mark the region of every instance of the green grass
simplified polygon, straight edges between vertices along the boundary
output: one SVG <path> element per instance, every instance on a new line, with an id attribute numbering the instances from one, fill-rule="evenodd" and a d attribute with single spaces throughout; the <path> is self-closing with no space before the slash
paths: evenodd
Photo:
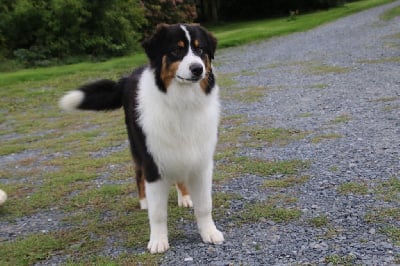
<path id="1" fill-rule="evenodd" d="M 284 177 L 279 179 L 271 180 L 266 180 L 263 185 L 263 187 L 269 188 L 273 188 L 277 189 L 282 188 L 286 188 L 298 185 L 303 184 L 309 180 L 311 178 L 308 176 L 299 176 L 301 177 L 293 176 L 286 176 Z"/>
<path id="2" fill-rule="evenodd" d="M 354 255 L 347 255 L 341 256 L 337 254 L 333 254 L 325 257 L 325 263 L 327 263 L 333 265 L 350 266 L 355 265 L 354 262 L 356 258 Z"/>
<path id="3" fill-rule="evenodd" d="M 246 208 L 245 206 L 246 211 L 245 211 L 240 215 L 244 223 L 248 223 L 250 222 L 255 223 L 259 222 L 264 219 L 283 223 L 288 222 L 299 219 L 303 213 L 299 210 L 294 208 L 290 208 L 280 207 L 266 202 L 264 203 L 249 204 Z"/>
<path id="4" fill-rule="evenodd" d="M 329 124 L 335 124 L 346 123 L 350 121 L 351 120 L 351 116 L 346 114 L 342 114 L 344 115 L 340 115 L 329 121 Z"/>
<path id="5" fill-rule="evenodd" d="M 386 11 L 380 15 L 380 19 L 384 20 L 385 21 L 389 21 L 396 17 L 400 16 L 400 6 L 397 6 L 393 8 Z"/>
<path id="6" fill-rule="evenodd" d="M 56 79 L 62 76 L 67 76 L 82 75 L 90 77 L 101 75 L 107 75 L 112 70 L 118 74 L 121 73 L 128 72 L 135 67 L 145 63 L 147 60 L 143 53 L 138 53 L 136 55 L 112 59 L 104 62 L 84 62 L 76 64 L 43 68 L 27 69 L 9 73 L 0 73 L 0 87 L 26 82 L 31 82 L 44 81 Z"/>
<path id="7" fill-rule="evenodd" d="M 327 134 L 323 134 L 312 138 L 311 141 L 313 144 L 319 143 L 325 140 L 331 140 L 340 138 L 344 137 L 342 135 L 334 133 L 331 133 Z"/>
<path id="8" fill-rule="evenodd" d="M 317 216 L 309 219 L 309 222 L 312 226 L 317 227 L 323 227 L 328 225 L 329 221 L 327 216 L 323 215 L 319 216 Z"/>
<path id="9" fill-rule="evenodd" d="M 211 27 L 210 30 L 214 32 L 219 41 L 219 48 L 241 45 L 250 42 L 301 31 L 305 31 L 315 27 L 353 13 L 379 5 L 392 2 L 392 0 L 367 0 L 365 1 L 358 1 L 346 4 L 342 7 L 332 9 L 309 14 L 298 15 L 295 20 L 289 20 L 285 18 L 232 23 L 226 25 Z"/>
<path id="10" fill-rule="evenodd" d="M 338 192 L 342 194 L 358 194 L 363 195 L 368 193 L 368 187 L 365 183 L 355 182 L 349 182 L 341 184 L 338 188 Z"/>

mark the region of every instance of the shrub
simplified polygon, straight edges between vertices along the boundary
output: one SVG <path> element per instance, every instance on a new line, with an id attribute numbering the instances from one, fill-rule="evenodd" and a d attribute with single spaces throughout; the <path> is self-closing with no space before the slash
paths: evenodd
<path id="1" fill-rule="evenodd" d="M 96 1 L 86 0 L 28 0 L 4 1 L 0 2 L 0 52 L 4 58 L 15 58 L 29 65 L 38 65 L 41 61 L 56 58 L 64 58 L 72 56 L 87 55 L 106 57 L 124 55 L 138 47 L 138 41 L 141 37 L 140 29 L 145 21 L 143 8 L 139 0 L 100 0 Z"/>

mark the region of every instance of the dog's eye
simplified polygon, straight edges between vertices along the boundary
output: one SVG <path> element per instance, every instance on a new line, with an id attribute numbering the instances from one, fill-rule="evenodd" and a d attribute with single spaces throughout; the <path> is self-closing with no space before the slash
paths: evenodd
<path id="1" fill-rule="evenodd" d="M 185 52 L 185 48 L 183 47 L 177 46 L 179 47 L 177 47 L 170 51 L 170 54 L 175 57 L 179 57 L 183 56 Z"/>
<path id="2" fill-rule="evenodd" d="M 198 47 L 199 48 L 194 48 L 193 52 L 198 55 L 203 55 L 204 54 L 204 50 L 202 48 Z"/>

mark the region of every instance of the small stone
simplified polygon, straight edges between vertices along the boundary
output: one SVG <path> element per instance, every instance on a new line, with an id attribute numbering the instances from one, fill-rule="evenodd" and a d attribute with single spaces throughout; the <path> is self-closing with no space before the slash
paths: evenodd
<path id="1" fill-rule="evenodd" d="M 376 229 L 375 228 L 371 228 L 369 231 L 369 233 L 373 235 L 374 234 L 376 233 Z"/>
<path id="2" fill-rule="evenodd" d="M 189 262 L 193 261 L 193 258 L 191 257 L 188 257 L 184 258 L 184 260 L 185 262 Z"/>

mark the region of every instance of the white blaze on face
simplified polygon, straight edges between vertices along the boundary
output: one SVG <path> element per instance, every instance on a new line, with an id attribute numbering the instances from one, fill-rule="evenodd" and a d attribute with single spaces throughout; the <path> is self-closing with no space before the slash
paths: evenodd
<path id="1" fill-rule="evenodd" d="M 183 58 L 177 70 L 176 75 L 177 76 L 179 81 L 188 82 L 193 82 L 195 77 L 190 69 L 190 67 L 194 65 L 195 64 L 199 64 L 202 66 L 203 70 L 202 74 L 199 80 L 197 77 L 197 81 L 199 81 L 205 77 L 205 65 L 202 59 L 198 56 L 194 54 L 191 45 L 191 37 L 187 29 L 184 25 L 180 25 L 181 29 L 185 32 L 185 35 L 188 41 L 189 47 L 188 52 Z"/>

